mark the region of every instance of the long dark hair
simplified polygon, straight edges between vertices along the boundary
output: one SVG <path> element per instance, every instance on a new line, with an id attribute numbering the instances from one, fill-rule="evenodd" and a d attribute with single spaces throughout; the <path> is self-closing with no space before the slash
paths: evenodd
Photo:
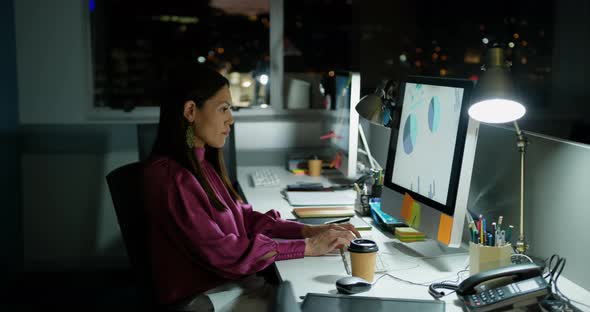
<path id="1" fill-rule="evenodd" d="M 205 176 L 192 148 L 186 144 L 186 130 L 190 125 L 184 116 L 184 103 L 191 100 L 195 102 L 197 108 L 202 109 L 205 102 L 225 86 L 229 86 L 228 80 L 216 71 L 206 66 L 195 64 L 184 64 L 170 69 L 164 75 L 163 87 L 161 93 L 160 116 L 156 141 L 151 156 L 155 157 L 162 156 L 170 157 L 192 173 L 203 188 L 212 205 L 220 211 L 227 209 L 215 194 L 209 182 Z M 234 200 L 240 201 L 242 200 L 230 182 L 224 162 L 222 150 L 206 145 L 205 150 L 205 158 L 220 176 Z"/>

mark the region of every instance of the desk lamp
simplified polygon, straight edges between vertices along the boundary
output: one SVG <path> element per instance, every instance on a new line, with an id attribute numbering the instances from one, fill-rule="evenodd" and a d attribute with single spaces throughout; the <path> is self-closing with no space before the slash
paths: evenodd
<path id="1" fill-rule="evenodd" d="M 381 126 L 387 126 L 392 119 L 392 114 L 395 103 L 395 96 L 398 83 L 393 80 L 386 81 L 384 86 L 377 87 L 375 92 L 364 97 L 358 103 L 355 108 L 360 116 L 372 123 Z"/>
<path id="2" fill-rule="evenodd" d="M 523 105 L 516 99 L 512 81 L 510 75 L 510 64 L 505 62 L 503 49 L 499 47 L 493 47 L 488 50 L 487 57 L 487 66 L 481 68 L 485 71 L 475 88 L 472 98 L 472 104 L 467 112 L 471 118 L 484 123 L 500 123 L 513 122 L 516 131 L 517 147 L 520 154 L 520 161 L 521 165 L 520 176 L 520 229 L 519 238 L 516 243 L 516 249 L 518 253 L 525 254 L 528 247 L 525 241 L 524 234 L 524 158 L 528 141 L 525 135 L 521 130 L 516 120 L 522 117 L 526 111 Z"/>
<path id="3" fill-rule="evenodd" d="M 375 92 L 364 97 L 357 104 L 355 108 L 359 115 L 361 117 L 376 125 L 387 127 L 392 120 L 393 109 L 395 105 L 395 99 L 397 86 L 397 82 L 393 80 L 387 80 L 376 88 Z M 359 126 L 359 132 L 370 162 L 372 169 L 383 169 L 371 155 L 362 127 L 363 126 Z"/>

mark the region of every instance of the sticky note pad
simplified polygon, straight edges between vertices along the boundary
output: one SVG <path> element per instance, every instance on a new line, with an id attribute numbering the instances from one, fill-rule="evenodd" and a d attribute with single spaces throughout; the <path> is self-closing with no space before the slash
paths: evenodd
<path id="1" fill-rule="evenodd" d="M 408 224 L 410 227 L 419 228 L 421 223 L 421 206 L 418 202 L 414 201 L 413 202 L 411 210 L 410 217 Z"/>
<path id="2" fill-rule="evenodd" d="M 425 236 L 425 234 L 413 228 L 409 227 L 397 227 L 395 230 L 395 234 L 401 236 Z"/>
<path id="3" fill-rule="evenodd" d="M 395 237 L 399 240 L 403 242 L 410 242 L 421 241 L 425 239 L 425 234 L 413 228 L 409 227 L 403 227 L 399 228 L 396 228 L 395 233 Z"/>
<path id="4" fill-rule="evenodd" d="M 412 206 L 414 202 L 414 199 L 407 193 L 406 192 L 402 203 L 402 208 L 401 215 L 403 219 L 407 222 L 409 222 L 411 214 Z"/>

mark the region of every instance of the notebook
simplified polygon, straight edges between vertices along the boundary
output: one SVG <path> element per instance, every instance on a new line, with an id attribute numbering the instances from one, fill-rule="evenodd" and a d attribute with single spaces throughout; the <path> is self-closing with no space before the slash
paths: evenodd
<path id="1" fill-rule="evenodd" d="M 287 191 L 286 194 L 287 199 L 292 206 L 348 206 L 346 205 L 354 206 L 357 196 L 357 192 L 354 190 L 340 190 L 338 191 L 314 192 L 307 192 Z"/>
<path id="2" fill-rule="evenodd" d="M 311 207 L 297 207 L 293 209 L 293 213 L 299 218 L 311 218 L 320 217 L 324 218 L 333 217 L 351 217 L 355 215 L 354 208 L 353 206 L 313 206 Z"/>
<path id="3" fill-rule="evenodd" d="M 308 217 L 306 218 L 297 218 L 296 221 L 306 224 L 311 224 L 315 225 L 322 224 L 326 224 L 332 221 L 341 219 L 343 217 Z M 349 223 L 354 225 L 357 230 L 362 231 L 368 231 L 372 229 L 372 226 L 366 222 L 361 218 L 354 216 L 348 221 L 342 223 Z M 338 224 L 343 224 L 341 223 L 335 223 Z"/>

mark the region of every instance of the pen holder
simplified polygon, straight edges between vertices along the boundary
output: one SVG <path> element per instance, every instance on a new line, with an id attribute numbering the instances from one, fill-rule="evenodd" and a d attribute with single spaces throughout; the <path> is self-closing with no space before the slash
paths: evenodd
<path id="1" fill-rule="evenodd" d="M 511 264 L 512 246 L 509 244 L 497 247 L 493 246 L 487 246 L 470 242 L 469 248 L 470 262 L 470 275 L 476 274 L 482 271 L 486 271 L 492 269 L 509 265 Z"/>

